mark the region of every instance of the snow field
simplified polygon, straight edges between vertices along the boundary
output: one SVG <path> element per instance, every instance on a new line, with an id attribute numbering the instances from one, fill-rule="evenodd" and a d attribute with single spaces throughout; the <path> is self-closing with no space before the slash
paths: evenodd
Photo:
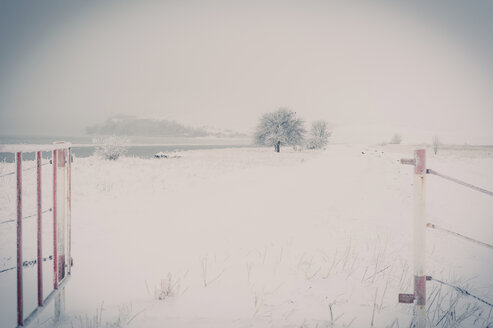
<path id="1" fill-rule="evenodd" d="M 412 293 L 412 168 L 398 163 L 398 159 L 413 156 L 413 148 L 406 146 L 361 146 L 331 145 L 324 151 L 295 151 L 283 148 L 278 155 L 270 149 L 230 149 L 184 152 L 179 159 L 150 159 L 122 158 L 117 161 L 102 161 L 95 158 L 76 159 L 73 165 L 73 276 L 67 287 L 67 315 L 62 327 L 88 327 L 88 320 L 95 320 L 95 312 L 102 309 L 101 325 L 112 323 L 132 327 L 300 327 L 370 327 L 408 327 L 412 317 L 412 305 L 397 304 L 397 293 Z M 493 270 L 491 250 L 433 231 L 428 231 L 428 274 L 445 281 L 460 284 L 474 294 L 491 301 L 493 297 Z M 488 217 L 493 207 L 489 197 L 429 175 L 427 200 L 429 221 L 486 242 L 493 242 L 492 224 Z M 487 149 L 482 151 L 442 150 L 437 157 L 428 150 L 429 168 L 493 190 L 492 156 Z M 454 301 L 456 318 L 468 313 L 470 317 L 461 321 L 462 326 L 486 326 L 489 308 L 429 281 L 430 320 L 436 323 Z"/>

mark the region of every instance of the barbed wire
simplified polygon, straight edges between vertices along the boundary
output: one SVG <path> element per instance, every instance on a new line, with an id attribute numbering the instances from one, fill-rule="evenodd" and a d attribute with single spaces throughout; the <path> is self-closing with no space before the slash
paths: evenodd
<path id="1" fill-rule="evenodd" d="M 0 222 L 0 226 L 2 224 L 8 223 L 15 222 L 18 220 L 15 218 L 11 219 L 8 219 Z M 37 216 L 37 214 L 31 214 L 33 215 L 26 216 L 22 218 L 23 220 L 26 219 Z M 52 210 L 52 208 L 50 208 L 43 211 L 42 210 L 42 214 L 53 211 Z"/>
<path id="2" fill-rule="evenodd" d="M 464 186 L 480 192 L 484 193 L 488 195 L 493 196 L 493 192 L 490 191 L 485 189 L 471 184 L 460 180 L 440 173 L 431 169 L 427 169 L 426 172 L 428 174 L 432 174 Z"/>
<path id="3" fill-rule="evenodd" d="M 0 175 L 0 178 L 5 177 L 7 176 L 16 174 L 16 171 L 11 171 L 13 172 L 10 172 Z M 23 168 L 22 171 L 26 171 L 35 169 L 38 167 L 36 166 L 32 166 L 34 167 Z M 48 162 L 44 162 L 46 163 L 41 164 L 41 166 L 50 165 L 52 164 L 51 160 Z"/>
<path id="4" fill-rule="evenodd" d="M 33 266 L 37 264 L 37 259 L 33 259 L 35 260 L 31 260 L 23 261 L 22 266 L 24 267 L 28 267 Z M 17 266 L 13 266 L 15 267 L 11 267 L 4 269 L 0 270 L 0 273 L 3 273 L 8 271 L 13 270 L 17 268 Z M 49 260 L 53 260 L 53 256 L 51 255 L 50 255 L 47 257 L 42 258 L 42 261 L 45 262 Z"/>
<path id="5" fill-rule="evenodd" d="M 468 291 L 461 287 L 453 285 L 449 283 L 430 277 L 430 280 L 434 281 L 452 288 L 454 289 L 461 294 L 469 296 L 475 299 L 480 302 L 485 304 L 491 307 L 493 307 L 493 304 L 479 297 L 472 294 Z"/>
<path id="6" fill-rule="evenodd" d="M 0 178 L 3 177 L 10 176 L 8 175 L 13 175 L 17 172 L 13 171 L 15 172 L 11 172 L 1 175 L 0 174 Z"/>
<path id="7" fill-rule="evenodd" d="M 0 270 L 0 273 L 2 273 L 18 268 L 16 267 L 11 267 L 6 269 Z"/>

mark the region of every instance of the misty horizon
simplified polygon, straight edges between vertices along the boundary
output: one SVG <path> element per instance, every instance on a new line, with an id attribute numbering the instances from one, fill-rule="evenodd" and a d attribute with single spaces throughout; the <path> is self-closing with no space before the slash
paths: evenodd
<path id="1" fill-rule="evenodd" d="M 431 4 L 425 1 L 411 3 L 384 2 L 371 4 L 362 1 L 351 4 L 316 1 L 305 3 L 271 1 L 259 3 L 165 2 L 86 2 L 77 4 L 42 2 L 6 2 L 0 5 L 0 42 L 5 45 L 0 54 L 0 135 L 84 135 L 86 127 L 98 124 L 118 114 L 172 121 L 195 128 L 207 126 L 247 133 L 252 133 L 262 114 L 286 107 L 296 111 L 308 122 L 320 119 L 333 123 L 337 130 L 333 137 L 346 142 L 385 141 L 393 133 L 400 133 L 414 140 L 426 141 L 436 134 L 449 143 L 493 144 L 493 97 L 491 93 L 493 68 L 490 59 L 493 55 L 491 3 L 481 1 L 465 4 L 459 1 Z"/>

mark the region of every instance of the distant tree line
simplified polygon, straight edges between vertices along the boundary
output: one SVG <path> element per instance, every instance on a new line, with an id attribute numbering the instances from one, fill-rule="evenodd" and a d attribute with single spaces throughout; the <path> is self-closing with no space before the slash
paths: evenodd
<path id="1" fill-rule="evenodd" d="M 102 123 L 87 127 L 85 131 L 89 134 L 106 135 L 146 136 L 194 137 L 202 137 L 210 135 L 205 129 L 188 127 L 174 121 L 164 120 L 158 120 L 139 118 L 132 116 L 119 115 L 111 118 Z"/>
<path id="2" fill-rule="evenodd" d="M 110 118 L 100 124 L 86 127 L 86 132 L 91 135 L 122 136 L 135 136 L 158 137 L 205 137 L 209 136 L 220 137 L 245 137 L 245 135 L 231 130 L 219 130 L 208 127 L 200 128 L 189 127 L 172 120 L 163 120 L 140 118 L 134 116 L 118 115 Z"/>

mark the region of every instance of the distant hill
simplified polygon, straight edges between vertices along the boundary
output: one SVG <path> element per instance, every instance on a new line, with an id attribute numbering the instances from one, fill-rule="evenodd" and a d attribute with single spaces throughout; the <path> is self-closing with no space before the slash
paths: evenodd
<path id="1" fill-rule="evenodd" d="M 206 127 L 196 128 L 183 125 L 175 121 L 140 118 L 134 116 L 118 115 L 110 118 L 102 123 L 86 127 L 86 132 L 91 135 L 114 135 L 137 136 L 164 137 L 205 137 L 209 136 L 222 137 L 244 137 L 245 135 L 229 130 L 220 130 L 210 127 Z"/>

